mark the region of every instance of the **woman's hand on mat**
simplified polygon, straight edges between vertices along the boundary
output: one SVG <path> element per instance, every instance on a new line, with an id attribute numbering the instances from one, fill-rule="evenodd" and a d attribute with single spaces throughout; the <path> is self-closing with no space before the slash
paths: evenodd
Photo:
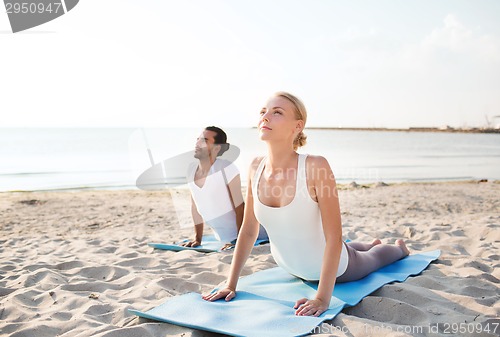
<path id="1" fill-rule="evenodd" d="M 181 246 L 188 247 L 196 247 L 201 245 L 201 242 L 197 240 L 191 240 L 193 241 L 189 241 L 181 244 Z"/>
<path id="2" fill-rule="evenodd" d="M 297 309 L 295 313 L 298 316 L 318 316 L 328 309 L 328 305 L 319 299 L 309 300 L 306 298 L 302 298 L 295 303 L 294 309 Z"/>
<path id="3" fill-rule="evenodd" d="M 224 288 L 220 289 L 216 292 L 205 295 L 202 296 L 203 299 L 209 301 L 214 301 L 223 298 L 226 300 L 224 301 L 229 301 L 234 298 L 236 295 L 236 291 L 228 287 Z"/>

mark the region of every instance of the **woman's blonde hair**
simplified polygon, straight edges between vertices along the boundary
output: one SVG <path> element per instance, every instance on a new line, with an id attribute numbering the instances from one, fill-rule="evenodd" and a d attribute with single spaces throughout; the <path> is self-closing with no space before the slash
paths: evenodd
<path id="1" fill-rule="evenodd" d="M 305 125 L 307 118 L 307 112 L 305 106 L 301 100 L 295 96 L 287 92 L 280 91 L 275 93 L 274 96 L 284 98 L 291 102 L 294 106 L 295 110 L 295 118 L 298 120 L 303 120 Z M 307 136 L 301 131 L 296 137 L 293 142 L 294 150 L 296 150 L 300 147 L 304 146 L 306 143 Z"/>

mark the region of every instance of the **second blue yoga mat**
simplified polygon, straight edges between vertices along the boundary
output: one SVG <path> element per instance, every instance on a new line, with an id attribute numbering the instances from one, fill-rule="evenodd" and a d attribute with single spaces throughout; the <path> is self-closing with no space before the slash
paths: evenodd
<path id="1" fill-rule="evenodd" d="M 185 240 L 176 244 L 154 243 L 148 243 L 149 246 L 157 249 L 174 251 L 191 250 L 208 253 L 211 252 L 217 252 L 221 251 L 221 249 L 226 243 L 216 240 L 213 235 L 206 235 L 208 236 L 203 236 L 202 245 L 195 247 L 185 247 L 180 245 L 189 240 Z M 257 240 L 255 245 L 264 244 L 270 242 L 267 240 Z"/>

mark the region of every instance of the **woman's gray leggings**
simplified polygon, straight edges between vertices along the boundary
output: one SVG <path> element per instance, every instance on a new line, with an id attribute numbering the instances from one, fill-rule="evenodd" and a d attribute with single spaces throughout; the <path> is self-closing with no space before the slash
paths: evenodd
<path id="1" fill-rule="evenodd" d="M 337 282 L 345 282 L 354 281 L 362 278 L 384 266 L 394 262 L 406 256 L 406 255 L 400 247 L 395 245 L 381 244 L 375 245 L 356 242 L 347 242 L 346 246 L 348 254 L 348 265 L 346 271 L 341 276 L 337 277 Z"/>

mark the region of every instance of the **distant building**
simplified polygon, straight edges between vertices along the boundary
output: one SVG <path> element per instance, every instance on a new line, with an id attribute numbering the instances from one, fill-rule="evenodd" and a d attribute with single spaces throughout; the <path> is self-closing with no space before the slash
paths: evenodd
<path id="1" fill-rule="evenodd" d="M 454 128 L 448 125 L 444 126 L 443 126 L 439 128 L 440 130 L 445 131 L 451 131 L 455 130 Z"/>
<path id="2" fill-rule="evenodd" d="M 438 128 L 434 127 L 410 127 L 409 130 L 412 131 L 435 131 L 439 130 Z"/>
<path id="3" fill-rule="evenodd" d="M 497 130 L 500 130 L 500 122 L 498 122 L 495 126 L 494 128 Z M 500 120 L 500 115 L 496 115 L 498 116 L 493 116 L 493 119 L 496 120 Z"/>

